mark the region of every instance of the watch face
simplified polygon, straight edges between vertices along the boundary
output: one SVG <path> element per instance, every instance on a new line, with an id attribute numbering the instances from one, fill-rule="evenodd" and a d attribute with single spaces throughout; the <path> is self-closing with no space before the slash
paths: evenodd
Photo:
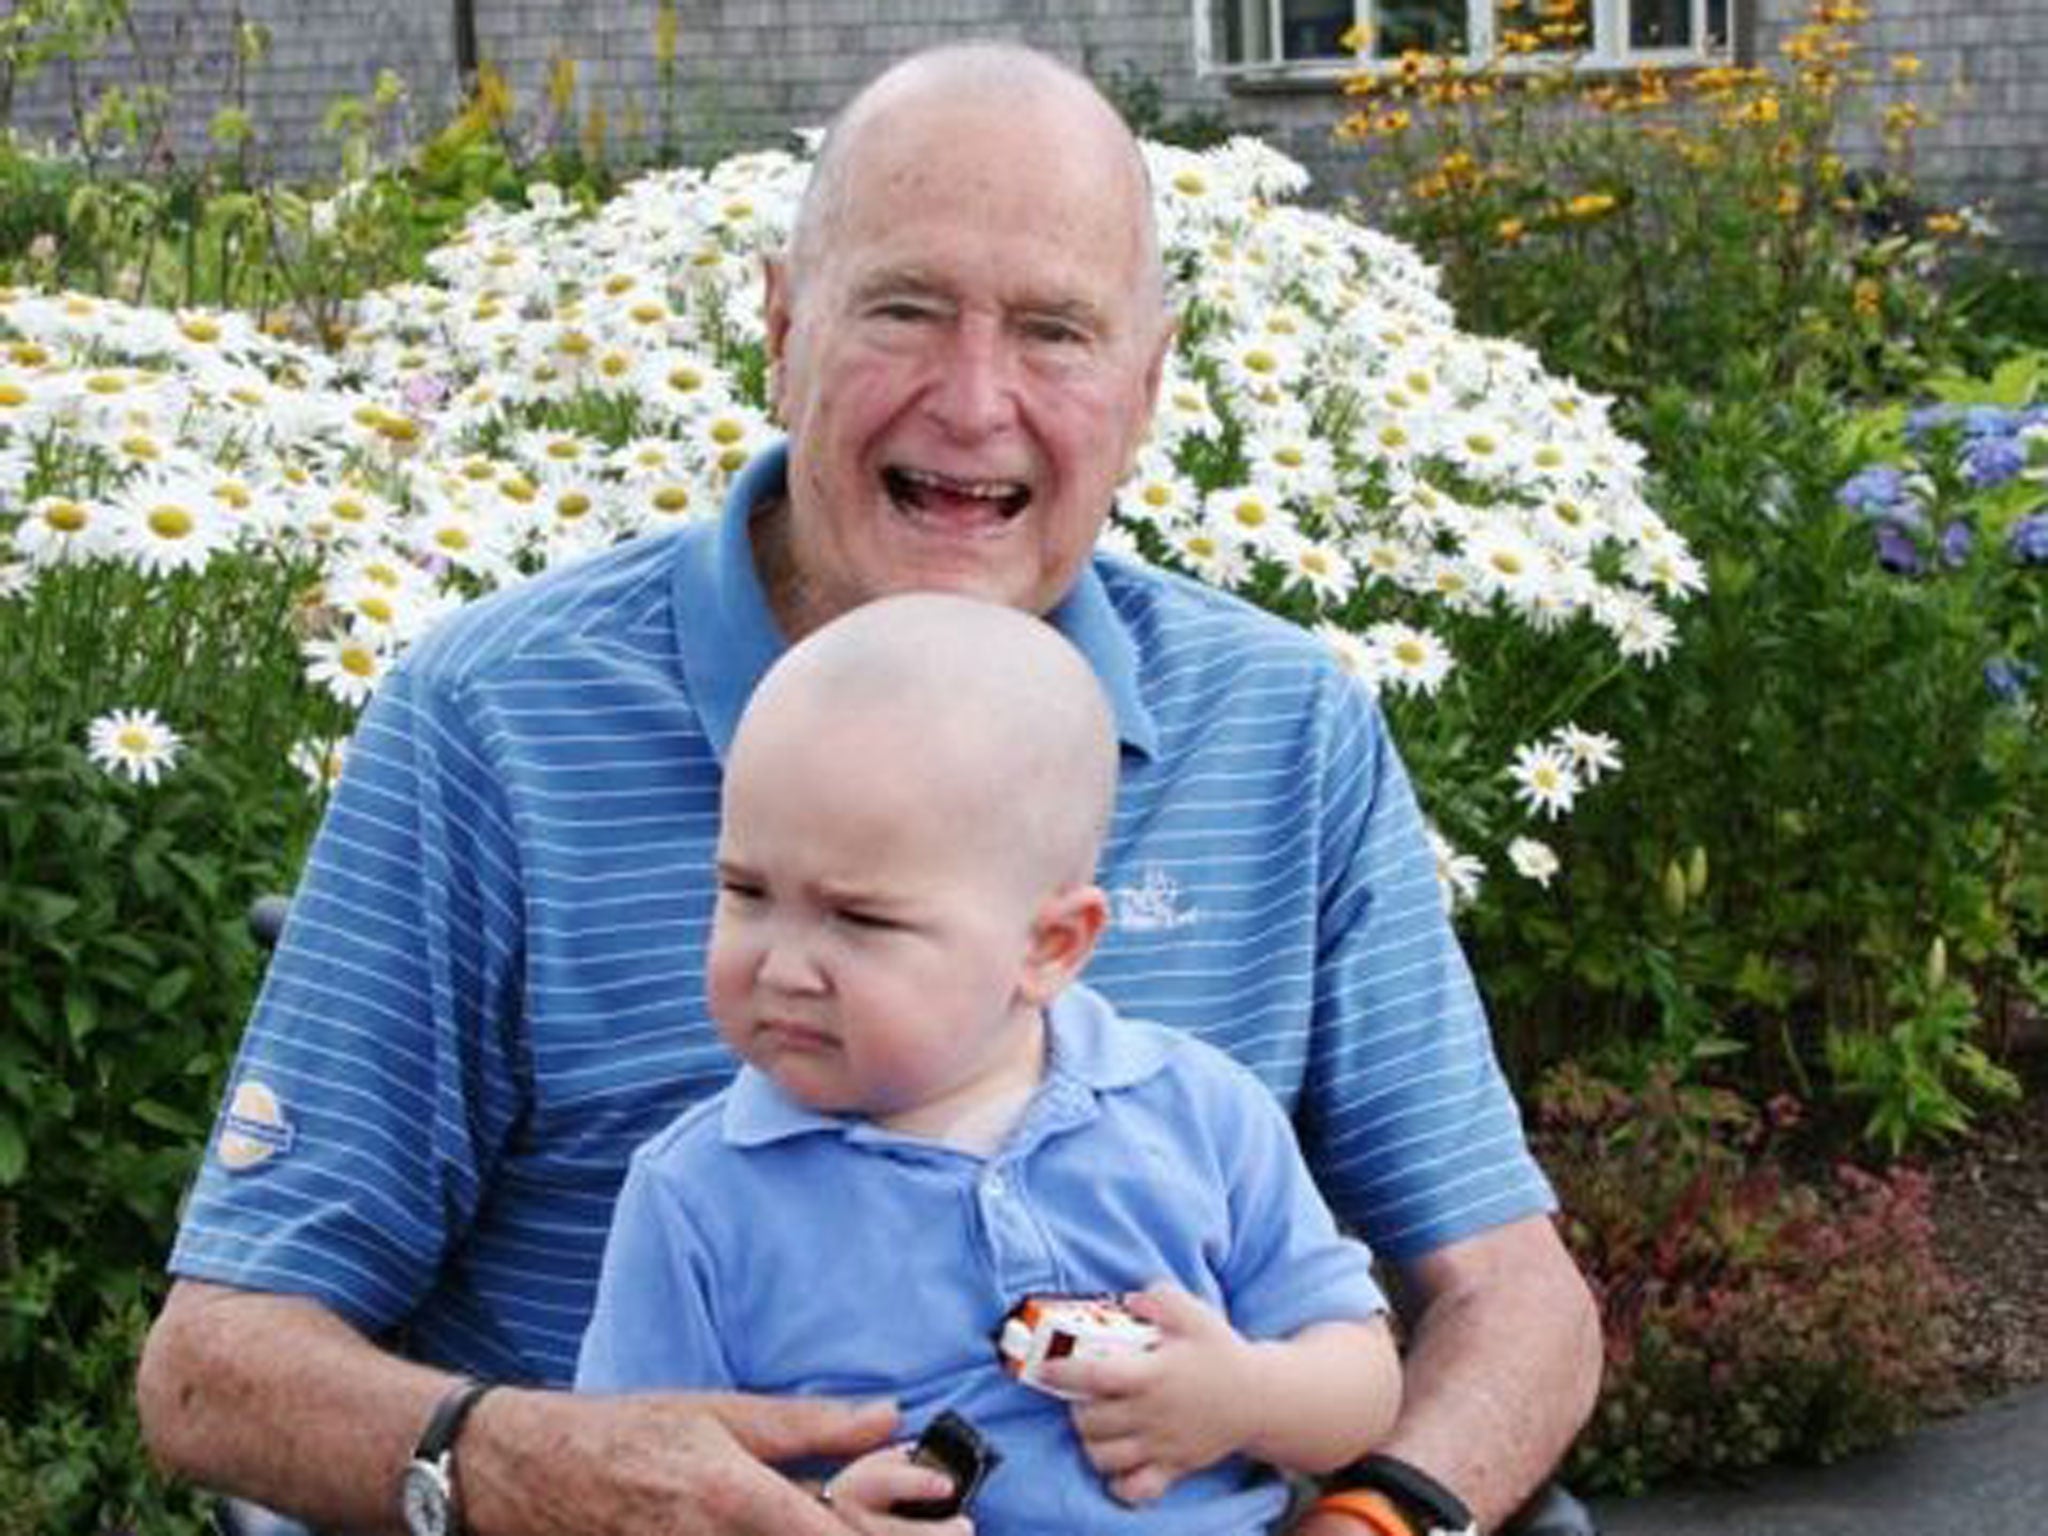
<path id="1" fill-rule="evenodd" d="M 451 1488 L 448 1480 L 438 1467 L 424 1461 L 413 1461 L 405 1470 L 401 1485 L 401 1510 L 409 1536 L 452 1536 Z"/>

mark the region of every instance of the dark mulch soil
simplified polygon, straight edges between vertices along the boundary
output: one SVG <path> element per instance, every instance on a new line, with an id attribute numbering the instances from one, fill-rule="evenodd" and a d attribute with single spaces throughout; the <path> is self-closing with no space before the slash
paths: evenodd
<path id="1" fill-rule="evenodd" d="M 1933 1184 L 1938 1251 L 1962 1288 L 1952 1313 L 1959 1385 L 1966 1404 L 2048 1380 L 2048 1049 L 2036 1048 L 2012 1063 L 2027 1088 L 2022 1102 L 1983 1115 L 1973 1136 L 1924 1159 Z"/>

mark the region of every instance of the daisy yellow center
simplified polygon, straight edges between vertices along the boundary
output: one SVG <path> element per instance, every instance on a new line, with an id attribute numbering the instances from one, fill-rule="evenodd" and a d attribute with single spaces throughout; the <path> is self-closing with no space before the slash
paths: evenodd
<path id="1" fill-rule="evenodd" d="M 1331 568 L 1331 563 L 1326 555 L 1317 550 L 1308 550 L 1301 555 L 1301 566 L 1310 573 L 1318 575 L 1327 574 Z"/>
<path id="2" fill-rule="evenodd" d="M 368 595 L 358 600 L 356 604 L 357 611 L 364 617 L 377 624 L 390 624 L 395 616 L 391 604 L 384 599 L 374 595 Z"/>
<path id="3" fill-rule="evenodd" d="M 228 391 L 229 398 L 238 404 L 253 407 L 265 404 L 262 392 L 246 386 L 236 386 Z"/>
<path id="4" fill-rule="evenodd" d="M 665 317 L 666 311 L 663 305 L 650 301 L 644 301 L 633 306 L 628 317 L 636 323 L 645 325 L 656 323 Z"/>
<path id="5" fill-rule="evenodd" d="M 720 419 L 711 426 L 709 434 L 713 441 L 721 445 L 732 445 L 741 441 L 744 435 L 743 428 L 737 423 L 729 419 Z"/>
<path id="6" fill-rule="evenodd" d="M 13 344 L 9 349 L 8 355 L 16 363 L 25 367 L 37 367 L 49 361 L 51 354 L 45 347 L 33 342 L 21 341 Z"/>
<path id="7" fill-rule="evenodd" d="M 1214 556 L 1217 552 L 1217 546 L 1214 540 L 1208 536 L 1198 535 L 1188 540 L 1188 549 L 1195 557 L 1205 559 Z"/>
<path id="8" fill-rule="evenodd" d="M 1266 349 L 1256 348 L 1245 354 L 1243 361 L 1247 369 L 1260 375 L 1269 374 L 1277 370 L 1278 362 L 1276 355 Z"/>
<path id="9" fill-rule="evenodd" d="M 17 407 L 27 402 L 29 398 L 28 392 L 19 386 L 8 382 L 0 382 L 0 407 Z"/>
<path id="10" fill-rule="evenodd" d="M 557 501 L 556 508 L 558 515 L 565 519 L 572 520 L 582 517 L 590 510 L 592 504 L 589 496 L 579 492 L 564 493 Z"/>
<path id="11" fill-rule="evenodd" d="M 473 318 L 480 321 L 488 321 L 497 318 L 503 311 L 502 303 L 493 299 L 485 299 L 478 302 L 473 311 Z"/>
<path id="12" fill-rule="evenodd" d="M 497 472 L 497 466 L 485 459 L 471 459 L 464 462 L 461 468 L 463 477 L 473 482 L 481 482 L 493 479 Z"/>
<path id="13" fill-rule="evenodd" d="M 625 375 L 631 370 L 632 361 L 630 357 L 621 353 L 608 353 L 600 362 L 599 371 L 607 377 L 616 379 Z"/>
<path id="14" fill-rule="evenodd" d="M 458 527 L 447 527 L 438 531 L 435 536 L 436 542 L 445 548 L 459 551 L 468 549 L 472 545 L 472 540 L 466 531 Z"/>
<path id="15" fill-rule="evenodd" d="M 1419 371 L 1414 371 L 1407 374 L 1403 381 L 1413 393 L 1425 395 L 1430 392 L 1433 382 L 1429 374 Z"/>
<path id="16" fill-rule="evenodd" d="M 602 287 L 607 295 L 615 297 L 628 291 L 636 285 L 636 278 L 633 274 L 619 273 L 608 277 Z"/>
<path id="17" fill-rule="evenodd" d="M 1187 196 L 1198 196 L 1207 190 L 1206 181 L 1197 173 L 1191 170 L 1183 170 L 1174 176 L 1172 184 L 1177 191 Z"/>
<path id="18" fill-rule="evenodd" d="M 339 654 L 338 661 L 342 670 L 355 677 L 366 678 L 373 676 L 375 671 L 375 658 L 369 650 L 358 647 L 345 647 Z"/>
<path id="19" fill-rule="evenodd" d="M 500 486 L 501 493 L 508 499 L 524 504 L 531 503 L 537 495 L 537 489 L 533 483 L 522 476 L 514 475 L 506 479 Z"/>
<path id="20" fill-rule="evenodd" d="M 1382 428 L 1378 435 L 1381 445 L 1390 449 L 1397 449 L 1406 445 L 1409 440 L 1406 432 L 1399 427 L 1391 424 Z"/>
<path id="21" fill-rule="evenodd" d="M 251 505 L 253 497 L 247 488 L 235 482 L 225 482 L 214 487 L 212 494 L 216 500 L 236 510 L 245 510 Z"/>
<path id="22" fill-rule="evenodd" d="M 687 367 L 679 367 L 671 370 L 667 376 L 667 382 L 670 387 L 678 392 L 687 393 L 695 392 L 704 385 L 704 376 L 699 370 Z"/>
<path id="23" fill-rule="evenodd" d="M 1564 456 L 1561 450 L 1553 446 L 1545 445 L 1537 450 L 1534 456 L 1537 466 L 1547 469 L 1553 469 L 1563 465 Z"/>
<path id="24" fill-rule="evenodd" d="M 197 343 L 208 344 L 218 341 L 223 333 L 221 326 L 210 318 L 200 317 L 191 317 L 181 322 L 179 328 L 182 334 L 188 339 Z"/>
<path id="25" fill-rule="evenodd" d="M 1485 433 L 1474 433 L 1467 436 L 1466 445 L 1474 454 L 1482 456 L 1490 455 L 1497 451 L 1498 445 L 1495 439 Z"/>
<path id="26" fill-rule="evenodd" d="M 734 474 L 746 464 L 748 456 L 743 448 L 735 446 L 726 449 L 719 455 L 718 464 L 722 473 Z"/>
<path id="27" fill-rule="evenodd" d="M 501 247 L 492 250 L 485 257 L 486 264 L 494 267 L 503 268 L 515 265 L 518 260 L 517 252 Z"/>
<path id="28" fill-rule="evenodd" d="M 594 347 L 590 338 L 582 332 L 571 330 L 563 333 L 557 340 L 557 349 L 566 355 L 576 357 L 587 355 Z"/>
<path id="29" fill-rule="evenodd" d="M 159 537 L 167 539 L 183 539 L 194 532 L 195 522 L 189 511 L 175 505 L 163 504 L 151 509 L 146 520 L 151 531 Z"/>
<path id="30" fill-rule="evenodd" d="M 1170 490 L 1164 485 L 1154 483 L 1146 485 L 1140 494 L 1141 501 L 1153 509 L 1163 509 L 1169 506 L 1172 499 Z"/>
<path id="31" fill-rule="evenodd" d="M 546 445 L 545 452 L 547 456 L 558 461 L 570 461 L 579 458 L 581 454 L 581 446 L 572 439 L 553 439 Z"/>
<path id="32" fill-rule="evenodd" d="M 357 523 L 367 520 L 369 514 L 366 505 L 354 498 L 345 496 L 337 498 L 331 505 L 330 510 L 333 516 L 344 522 Z"/>
<path id="33" fill-rule="evenodd" d="M 1525 567 L 1521 558 L 1509 551 L 1495 551 L 1489 558 L 1489 563 L 1498 571 L 1509 576 L 1517 576 L 1523 573 Z"/>
<path id="34" fill-rule="evenodd" d="M 1260 503 L 1252 501 L 1241 501 L 1233 509 L 1233 515 L 1238 523 L 1248 528 L 1256 528 L 1264 525 L 1268 517 L 1267 509 Z"/>
<path id="35" fill-rule="evenodd" d="M 686 510 L 690 503 L 690 494 L 681 487 L 665 487 L 654 493 L 652 503 L 657 510 L 666 513 L 674 513 Z"/>
<path id="36" fill-rule="evenodd" d="M 150 752 L 152 745 L 150 735 L 139 726 L 127 726 L 118 733 L 117 743 L 119 748 L 123 753 L 133 756 L 141 756 Z"/>
<path id="37" fill-rule="evenodd" d="M 46 524 L 59 533 L 70 534 L 84 530 L 88 524 L 88 517 L 83 507 L 76 503 L 67 501 L 54 504 L 44 511 L 43 518 Z"/>
<path id="38" fill-rule="evenodd" d="M 1394 657 L 1403 667 L 1414 668 L 1421 666 L 1427 659 L 1426 648 L 1413 639 L 1403 639 L 1392 648 Z"/>

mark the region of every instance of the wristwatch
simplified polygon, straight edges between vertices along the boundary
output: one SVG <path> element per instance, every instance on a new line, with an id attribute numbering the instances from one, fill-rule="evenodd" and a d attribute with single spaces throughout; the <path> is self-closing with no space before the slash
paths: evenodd
<path id="1" fill-rule="evenodd" d="M 1363 1523 L 1376 1531 L 1393 1531 L 1397 1525 L 1377 1517 L 1382 1511 L 1415 1536 L 1477 1536 L 1477 1525 L 1468 1507 L 1444 1485 L 1411 1464 L 1389 1455 L 1372 1454 L 1333 1473 L 1326 1483 L 1326 1493 L 1317 1506 L 1358 1515 Z M 1355 1502 L 1346 1496 L 1350 1494 L 1363 1495 Z M 1368 1499 L 1379 1509 L 1363 1507 Z"/>
<path id="2" fill-rule="evenodd" d="M 464 1536 L 456 1473 L 455 1444 L 465 1420 L 480 1399 L 498 1384 L 466 1379 L 448 1392 L 437 1404 L 403 1472 L 399 1492 L 402 1517 L 409 1536 Z"/>

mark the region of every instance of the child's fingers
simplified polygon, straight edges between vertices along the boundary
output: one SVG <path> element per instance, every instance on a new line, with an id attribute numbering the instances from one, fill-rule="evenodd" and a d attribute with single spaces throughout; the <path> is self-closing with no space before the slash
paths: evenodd
<path id="1" fill-rule="evenodd" d="M 1143 1437 L 1136 1435 L 1122 1435 L 1112 1438 L 1084 1439 L 1081 1445 L 1092 1467 L 1106 1479 L 1126 1475 L 1147 1465 L 1152 1459 L 1151 1449 Z"/>
<path id="2" fill-rule="evenodd" d="M 1169 1489 L 1175 1479 L 1173 1475 L 1157 1463 L 1147 1463 L 1134 1470 L 1115 1477 L 1109 1482 L 1109 1491 L 1118 1501 L 1128 1505 L 1138 1505 L 1158 1499 Z"/>
<path id="3" fill-rule="evenodd" d="M 1150 1421 L 1138 1400 L 1123 1398 L 1098 1398 L 1072 1404 L 1069 1411 L 1077 1433 L 1084 1439 L 1112 1439 L 1138 1432 Z"/>

